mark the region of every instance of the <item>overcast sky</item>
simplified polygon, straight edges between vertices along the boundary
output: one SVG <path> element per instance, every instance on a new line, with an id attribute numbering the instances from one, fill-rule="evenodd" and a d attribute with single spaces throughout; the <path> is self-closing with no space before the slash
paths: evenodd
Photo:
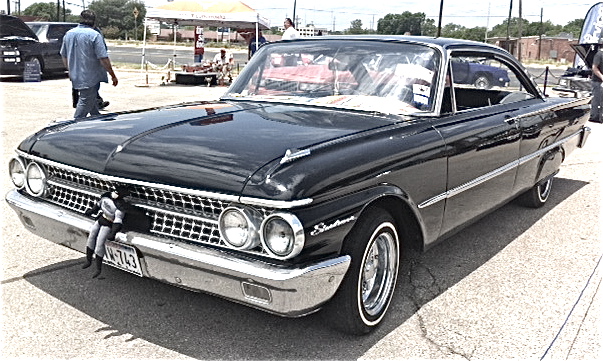
<path id="1" fill-rule="evenodd" d="M 434 19 L 437 26 L 441 0 L 372 1 L 368 0 L 296 0 L 296 15 L 303 25 L 310 23 L 329 29 L 342 30 L 350 27 L 350 22 L 356 19 L 361 19 L 364 28 L 376 29 L 378 20 L 389 13 L 422 12 L 429 18 Z M 478 1 L 456 0 L 444 0 L 442 24 L 454 23 L 468 27 L 485 26 L 489 28 L 501 23 L 508 17 L 511 0 L 486 0 Z M 598 1 L 572 0 L 522 0 L 522 16 L 531 22 L 539 21 L 542 7 L 544 21 L 549 20 L 556 24 L 563 25 L 572 20 L 584 17 L 589 8 Z M 282 25 L 284 17 L 293 17 L 294 0 L 242 0 L 248 5 L 270 20 L 272 26 Z M 88 4 L 90 0 L 66 0 L 67 6 L 75 15 L 82 11 L 82 1 Z M 57 0 L 21 0 L 21 10 L 36 2 L 53 2 Z M 156 6 L 167 2 L 167 0 L 144 0 L 148 7 Z M 519 16 L 519 0 L 513 0 L 512 16 Z M 0 9 L 7 10 L 6 0 L 1 0 Z M 11 0 L 11 10 L 16 9 L 15 1 Z"/>

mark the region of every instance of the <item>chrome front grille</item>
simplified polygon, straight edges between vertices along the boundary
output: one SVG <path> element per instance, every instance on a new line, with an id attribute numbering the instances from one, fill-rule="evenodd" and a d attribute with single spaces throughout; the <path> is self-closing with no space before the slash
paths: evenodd
<path id="1" fill-rule="evenodd" d="M 221 238 L 218 228 L 218 220 L 220 213 L 237 198 L 230 196 L 219 197 L 203 196 L 211 193 L 197 192 L 193 190 L 179 189 L 165 186 L 127 180 L 119 178 L 118 180 L 89 172 L 68 167 L 63 168 L 54 164 L 45 164 L 48 188 L 46 195 L 47 200 L 63 207 L 82 214 L 93 207 L 103 193 L 109 191 L 118 185 L 127 187 L 130 195 L 125 198 L 128 203 L 142 210 L 150 218 L 150 227 L 149 232 L 160 236 L 189 243 L 228 247 Z M 255 249 L 247 251 L 251 253 L 264 255 L 268 254 L 259 246 Z M 273 210 L 261 207 L 259 211 L 265 215 Z"/>

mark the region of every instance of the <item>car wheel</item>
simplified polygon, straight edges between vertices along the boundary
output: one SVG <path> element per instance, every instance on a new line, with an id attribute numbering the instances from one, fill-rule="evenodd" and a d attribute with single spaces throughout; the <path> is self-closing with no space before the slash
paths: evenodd
<path id="1" fill-rule="evenodd" d="M 519 198 L 520 203 L 526 207 L 535 208 L 540 208 L 545 204 L 549 197 L 552 189 L 553 177 L 549 177 L 543 181 L 539 182 L 529 190 L 522 194 Z"/>
<path id="2" fill-rule="evenodd" d="M 393 219 L 389 213 L 379 208 L 372 208 L 363 214 L 345 241 L 342 252 L 351 256 L 351 265 L 336 295 L 326 310 L 335 327 L 347 333 L 358 335 L 366 334 L 379 325 L 385 315 L 393 295 L 397 278 L 400 253 L 398 233 Z"/>
<path id="3" fill-rule="evenodd" d="M 485 75 L 478 75 L 475 80 L 473 84 L 475 88 L 480 89 L 489 89 L 492 87 L 490 79 Z"/>

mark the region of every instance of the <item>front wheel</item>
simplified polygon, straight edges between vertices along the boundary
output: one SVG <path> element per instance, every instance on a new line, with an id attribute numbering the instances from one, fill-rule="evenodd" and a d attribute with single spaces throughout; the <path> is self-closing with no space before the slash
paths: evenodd
<path id="1" fill-rule="evenodd" d="M 534 208 L 538 208 L 543 207 L 550 195 L 553 181 L 553 177 L 550 177 L 545 180 L 538 183 L 529 190 L 522 194 L 518 199 L 521 204 L 527 207 Z"/>
<path id="2" fill-rule="evenodd" d="M 393 295 L 397 278 L 400 255 L 399 239 L 394 220 L 388 212 L 377 207 L 365 212 L 344 242 L 343 253 L 351 256 L 351 264 L 338 292 L 330 303 L 326 310 L 337 328 L 349 333 L 359 335 L 368 333 L 380 324 L 387 310 Z"/>

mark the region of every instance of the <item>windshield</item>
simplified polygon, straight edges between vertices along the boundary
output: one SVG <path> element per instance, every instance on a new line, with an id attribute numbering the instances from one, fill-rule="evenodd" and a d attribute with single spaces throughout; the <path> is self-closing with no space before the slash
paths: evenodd
<path id="1" fill-rule="evenodd" d="M 27 24 L 38 37 L 40 36 L 42 31 L 43 31 L 43 26 L 39 24 L 35 24 L 27 23 Z"/>
<path id="2" fill-rule="evenodd" d="M 310 40 L 304 41 L 269 44 L 259 50 L 226 94 L 225 98 L 241 98 L 259 101 L 270 101 L 352 109 L 391 114 L 409 114 L 433 111 L 437 71 L 440 60 L 439 53 L 433 49 L 422 45 L 392 42 L 374 41 L 326 40 Z"/>

